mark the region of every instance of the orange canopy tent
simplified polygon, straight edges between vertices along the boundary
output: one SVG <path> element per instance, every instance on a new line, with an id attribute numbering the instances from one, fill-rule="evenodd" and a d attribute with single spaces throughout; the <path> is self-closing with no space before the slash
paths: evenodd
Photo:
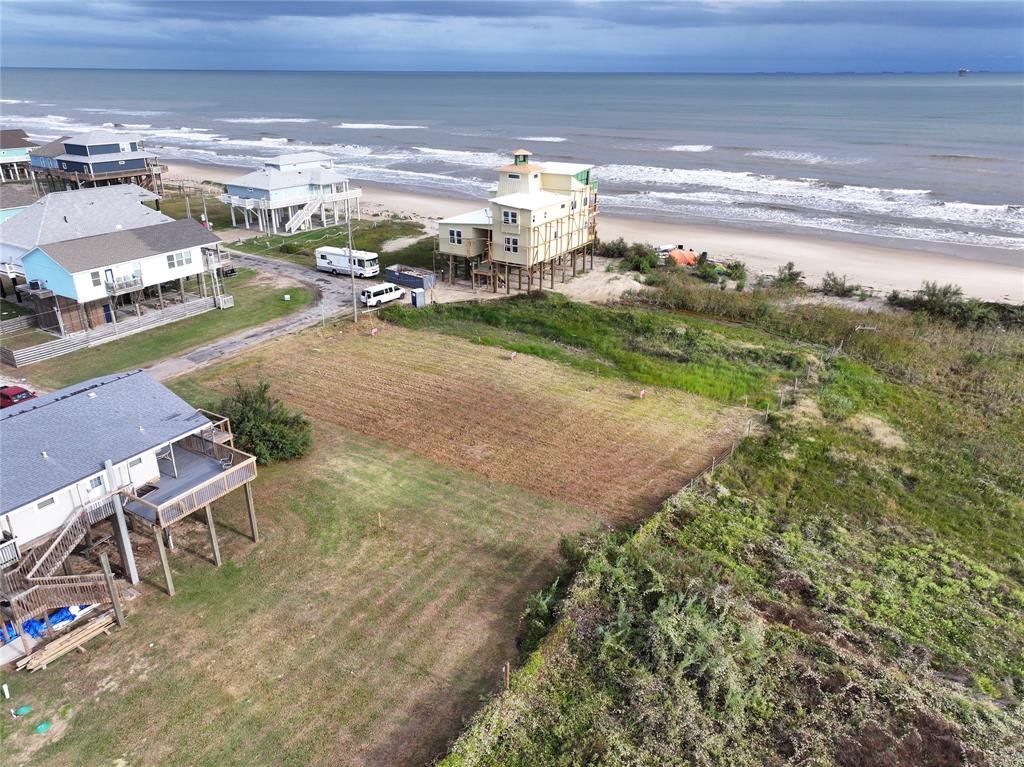
<path id="1" fill-rule="evenodd" d="M 676 248 L 670 251 L 668 255 L 677 266 L 692 266 L 696 264 L 698 260 L 698 254 L 691 250 L 684 250 Z"/>

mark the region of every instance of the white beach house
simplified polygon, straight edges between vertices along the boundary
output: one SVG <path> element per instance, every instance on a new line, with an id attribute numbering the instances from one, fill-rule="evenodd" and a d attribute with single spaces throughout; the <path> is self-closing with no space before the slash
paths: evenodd
<path id="1" fill-rule="evenodd" d="M 515 150 L 513 163 L 498 168 L 499 180 L 486 207 L 444 219 L 439 222 L 438 253 L 448 256 L 450 279 L 462 267 L 466 277 L 488 283 L 495 291 L 501 282 L 509 292 L 510 273 L 514 272 L 521 288 L 524 276 L 531 289 L 535 278 L 540 286 L 547 275 L 553 285 L 555 269 L 560 267 L 564 279 L 566 268 L 570 266 L 573 275 L 583 269 L 596 241 L 597 185 L 591 178 L 592 165 L 560 162 L 534 162 L 528 150 Z"/>
<path id="2" fill-rule="evenodd" d="M 334 169 L 332 158 L 316 151 L 276 156 L 265 161 L 264 167 L 226 183 L 227 192 L 219 198 L 230 207 L 233 226 L 238 226 L 236 211 L 241 213 L 242 223 L 246 229 L 250 229 L 250 215 L 254 224 L 261 231 L 272 233 L 293 233 L 301 229 L 339 224 L 344 220 L 344 215 L 354 213 L 358 218 L 361 189 L 350 187 L 349 179 Z"/>

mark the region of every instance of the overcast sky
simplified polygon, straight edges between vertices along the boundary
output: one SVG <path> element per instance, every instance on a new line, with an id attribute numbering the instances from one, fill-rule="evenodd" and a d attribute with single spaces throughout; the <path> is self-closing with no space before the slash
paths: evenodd
<path id="1" fill-rule="evenodd" d="M 721 72 L 948 71 L 962 67 L 1020 72 L 1024 67 L 1024 2 L 1017 0 L 938 2 L 931 0 L 855 0 L 844 2 L 805 0 L 717 0 L 705 2 L 616 2 L 600 0 L 376 0 L 372 1 L 186 0 L 0 0 L 0 62 L 5 66 L 37 66 L 216 69 Z"/>

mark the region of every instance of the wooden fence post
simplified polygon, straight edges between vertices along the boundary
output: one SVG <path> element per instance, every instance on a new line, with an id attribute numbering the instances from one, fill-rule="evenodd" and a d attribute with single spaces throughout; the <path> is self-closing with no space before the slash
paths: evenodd
<path id="1" fill-rule="evenodd" d="M 103 576 L 110 596 L 113 608 L 115 619 L 119 627 L 124 627 L 124 616 L 119 594 L 110 568 L 109 559 L 106 553 L 100 553 L 100 561 L 103 572 Z"/>

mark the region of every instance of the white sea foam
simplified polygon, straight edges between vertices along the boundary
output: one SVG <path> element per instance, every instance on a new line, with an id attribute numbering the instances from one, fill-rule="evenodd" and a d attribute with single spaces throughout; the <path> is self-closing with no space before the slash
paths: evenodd
<path id="1" fill-rule="evenodd" d="M 127 129 L 140 130 L 152 128 L 152 124 L 115 123 L 107 122 L 102 124 L 104 128 L 122 128 Z"/>
<path id="2" fill-rule="evenodd" d="M 416 159 L 434 162 L 442 162 L 475 167 L 493 168 L 505 164 L 508 158 L 504 155 L 491 152 L 477 152 L 461 150 L 452 150 L 427 147 L 413 147 L 419 154 Z"/>
<path id="3" fill-rule="evenodd" d="M 710 151 L 715 148 L 711 145 L 675 145 L 667 147 L 667 151 L 682 152 L 701 153 Z"/>
<path id="4" fill-rule="evenodd" d="M 36 103 L 31 100 L 9 99 L 4 98 L 0 98 L 0 104 L 31 104 Z"/>
<path id="5" fill-rule="evenodd" d="M 104 114 L 110 114 L 130 116 L 150 117 L 162 115 L 168 113 L 166 111 L 154 110 L 130 110 L 111 108 L 76 108 L 76 111 L 80 111 L 89 113 Z"/>
<path id="6" fill-rule="evenodd" d="M 808 152 L 781 150 L 759 150 L 746 153 L 752 157 L 761 157 L 765 158 L 811 165 L 855 165 L 868 161 L 864 159 L 850 158 L 839 158 L 829 157 L 814 153 Z"/>
<path id="7" fill-rule="evenodd" d="M 565 142 L 567 139 L 563 137 L 553 136 L 523 136 L 518 138 L 517 140 L 537 142 L 545 142 L 558 143 Z"/>
<path id="8" fill-rule="evenodd" d="M 241 124 L 259 124 L 282 123 L 311 123 L 316 121 L 311 118 L 270 117 L 251 117 L 249 118 L 218 118 L 214 121 L 226 123 Z"/>
<path id="9" fill-rule="evenodd" d="M 353 123 L 343 122 L 332 126 L 339 129 L 392 130 L 402 130 L 425 129 L 427 126 L 410 124 L 367 123 Z"/>

